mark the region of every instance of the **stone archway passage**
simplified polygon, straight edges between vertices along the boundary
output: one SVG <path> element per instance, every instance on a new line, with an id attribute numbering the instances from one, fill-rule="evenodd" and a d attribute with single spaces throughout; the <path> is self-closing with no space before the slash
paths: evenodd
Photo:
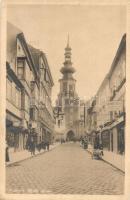
<path id="1" fill-rule="evenodd" d="M 74 141 L 75 137 L 75 133 L 71 130 L 69 132 L 68 130 L 67 136 L 67 140 L 70 141 Z"/>

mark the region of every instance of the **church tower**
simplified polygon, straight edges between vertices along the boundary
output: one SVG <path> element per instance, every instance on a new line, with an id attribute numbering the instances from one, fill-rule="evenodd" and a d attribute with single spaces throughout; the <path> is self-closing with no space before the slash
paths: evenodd
<path id="1" fill-rule="evenodd" d="M 71 56 L 71 48 L 69 42 L 69 37 L 68 35 L 67 47 L 66 45 L 65 52 L 65 60 L 63 64 L 63 66 L 60 71 L 62 73 L 63 77 L 59 80 L 60 86 L 60 91 L 58 96 L 57 105 L 60 109 L 61 112 L 64 113 L 64 122 L 66 138 L 67 138 L 70 140 L 74 139 L 72 138 L 77 138 L 78 130 L 78 126 L 77 126 L 79 118 L 79 100 L 78 96 L 76 92 L 76 81 L 73 76 L 74 72 L 75 74 L 75 69 L 72 65 Z"/>

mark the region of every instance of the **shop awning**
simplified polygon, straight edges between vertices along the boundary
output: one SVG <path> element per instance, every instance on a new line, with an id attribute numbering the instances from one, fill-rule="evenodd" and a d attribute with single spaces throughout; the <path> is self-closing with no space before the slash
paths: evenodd
<path id="1" fill-rule="evenodd" d="M 6 128 L 9 130 L 9 131 L 14 133 L 17 134 L 21 133 L 23 130 L 21 127 L 18 127 L 10 126 Z"/>

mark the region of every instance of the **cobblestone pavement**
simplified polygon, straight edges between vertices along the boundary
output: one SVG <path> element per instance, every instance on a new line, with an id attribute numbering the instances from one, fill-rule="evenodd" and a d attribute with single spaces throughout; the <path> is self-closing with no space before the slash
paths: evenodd
<path id="1" fill-rule="evenodd" d="M 39 156 L 21 162 L 17 165 L 11 166 L 6 168 L 6 189 L 7 193 L 41 193 L 48 194 L 46 193 L 55 194 L 90 194 L 88 195 L 95 194 L 112 194 L 110 195 L 119 194 L 123 194 L 124 182 L 124 174 L 110 165 L 102 161 L 98 160 L 92 160 L 90 154 L 79 146 L 79 143 L 68 143 L 57 146 L 54 150 Z"/>

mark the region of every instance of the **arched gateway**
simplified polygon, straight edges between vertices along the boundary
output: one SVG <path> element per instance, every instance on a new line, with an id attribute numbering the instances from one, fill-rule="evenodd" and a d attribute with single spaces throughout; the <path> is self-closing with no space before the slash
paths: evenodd
<path id="1" fill-rule="evenodd" d="M 69 131 L 68 132 L 66 136 L 67 141 L 74 141 L 75 137 L 75 133 L 71 130 Z"/>

